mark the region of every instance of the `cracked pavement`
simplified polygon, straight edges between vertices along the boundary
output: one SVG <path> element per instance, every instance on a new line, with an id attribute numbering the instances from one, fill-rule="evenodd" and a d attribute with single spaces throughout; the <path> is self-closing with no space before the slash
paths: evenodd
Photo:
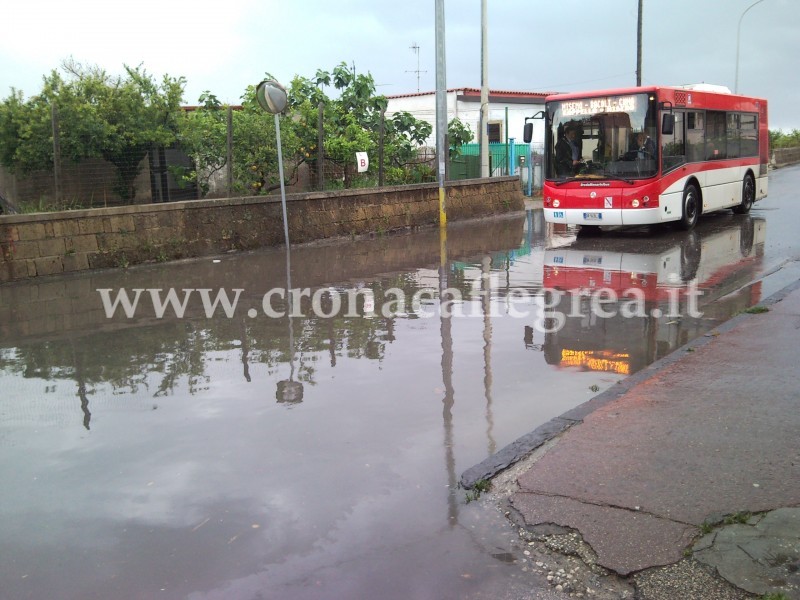
<path id="1" fill-rule="evenodd" d="M 642 598 L 737 598 L 772 592 L 800 600 L 800 525 L 800 382 L 796 375 L 796 351 L 800 337 L 800 281 L 765 301 L 770 312 L 738 317 L 646 369 L 624 389 L 612 389 L 593 400 L 592 409 L 571 427 L 552 427 L 551 446 L 518 474 L 509 501 L 518 523 L 529 530 L 555 525 L 577 531 L 597 554 L 597 564 L 624 577 L 632 577 Z M 478 466 L 465 473 L 462 481 L 493 475 L 493 465 Z M 657 579 L 672 571 L 684 573 L 683 582 L 657 586 Z M 709 580 L 700 596 L 691 590 L 703 577 Z M 673 595 L 660 596 L 659 589 Z"/>

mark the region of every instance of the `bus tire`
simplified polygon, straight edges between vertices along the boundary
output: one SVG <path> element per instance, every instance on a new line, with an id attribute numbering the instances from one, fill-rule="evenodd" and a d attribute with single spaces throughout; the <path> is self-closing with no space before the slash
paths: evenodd
<path id="1" fill-rule="evenodd" d="M 691 230 L 696 225 L 700 212 L 700 203 L 699 192 L 694 184 L 688 184 L 684 190 L 682 204 L 682 216 L 679 223 L 680 227 L 685 230 Z"/>
<path id="2" fill-rule="evenodd" d="M 755 200 L 755 184 L 752 175 L 748 173 L 743 180 L 742 189 L 742 194 L 741 203 L 737 206 L 733 208 L 733 212 L 737 214 L 745 214 L 749 213 Z"/>

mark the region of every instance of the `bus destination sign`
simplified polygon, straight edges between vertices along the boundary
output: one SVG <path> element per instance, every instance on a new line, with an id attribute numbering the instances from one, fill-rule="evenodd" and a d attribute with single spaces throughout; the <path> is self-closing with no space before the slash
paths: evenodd
<path id="1" fill-rule="evenodd" d="M 561 103 L 561 112 L 562 116 L 592 115 L 598 113 L 604 113 L 631 112 L 636 110 L 637 102 L 637 96 L 631 95 L 629 96 L 621 96 L 565 101 Z"/>

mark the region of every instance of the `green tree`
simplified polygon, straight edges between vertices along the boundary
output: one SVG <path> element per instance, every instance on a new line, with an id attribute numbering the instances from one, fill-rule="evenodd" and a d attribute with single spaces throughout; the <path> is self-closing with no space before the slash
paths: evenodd
<path id="1" fill-rule="evenodd" d="M 287 185 L 297 182 L 302 164 L 307 164 L 314 180 L 319 164 L 319 104 L 323 105 L 325 158 L 338 164 L 344 177 L 343 185 L 348 188 L 357 181 L 369 181 L 354 178 L 356 151 L 367 151 L 375 162 L 380 135 L 381 114 L 387 103 L 386 98 L 376 94 L 373 76 L 353 73 L 343 62 L 331 72 L 318 69 L 312 79 L 296 75 L 287 88 L 288 104 L 281 122 L 282 154 Z M 279 187 L 274 118 L 259 107 L 255 99 L 255 89 L 251 86 L 243 93 L 241 109 L 233 112 L 233 172 L 235 193 L 253 195 L 269 193 Z M 195 162 L 195 169 L 178 172 L 187 184 L 199 177 L 201 187 L 207 191 L 213 174 L 225 167 L 227 158 L 224 108 L 211 93 L 201 95 L 199 107 L 180 116 L 178 139 L 181 147 Z M 384 122 L 384 164 L 389 184 L 419 181 L 422 168 L 415 160 L 416 151 L 431 134 L 431 125 L 406 113 L 399 113 Z M 331 84 L 338 96 L 332 99 L 324 92 Z"/>
<path id="2" fill-rule="evenodd" d="M 115 77 L 96 67 L 83 65 L 68 59 L 62 65 L 63 75 L 55 70 L 44 78 L 42 92 L 26 101 L 21 92 L 14 90 L 0 105 L 0 162 L 12 171 L 24 174 L 53 167 L 53 136 L 51 116 L 53 107 L 57 108 L 59 137 L 62 160 L 77 162 L 90 158 L 103 158 L 117 168 L 118 180 L 114 190 L 129 204 L 135 197 L 134 181 L 140 170 L 142 161 L 153 146 L 170 146 L 176 139 L 177 121 L 186 80 L 165 75 L 159 83 L 140 66 L 135 68 L 124 66 L 125 75 Z"/>
<path id="3" fill-rule="evenodd" d="M 455 158 L 459 156 L 461 151 L 461 146 L 472 141 L 474 134 L 469 126 L 456 117 L 448 123 L 448 137 L 450 149 L 450 158 Z"/>

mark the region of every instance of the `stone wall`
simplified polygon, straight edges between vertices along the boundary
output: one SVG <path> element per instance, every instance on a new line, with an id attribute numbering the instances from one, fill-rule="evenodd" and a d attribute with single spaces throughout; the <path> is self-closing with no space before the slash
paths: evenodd
<path id="1" fill-rule="evenodd" d="M 120 267 L 149 262 L 155 262 L 281 245 L 284 241 L 280 196 L 269 196 L 193 201 L 25 215 L 0 216 L 0 283 L 84 270 Z M 428 226 L 439 222 L 438 184 L 417 185 L 287 195 L 290 240 L 295 243 L 345 236 L 353 237 L 371 233 L 382 234 L 398 230 Z M 448 220 L 456 220 L 523 210 L 524 202 L 517 176 L 451 182 L 446 184 L 446 201 Z"/>
<path id="2" fill-rule="evenodd" d="M 773 150 L 772 163 L 775 167 L 780 167 L 800 163 L 800 148 L 781 148 Z"/>

